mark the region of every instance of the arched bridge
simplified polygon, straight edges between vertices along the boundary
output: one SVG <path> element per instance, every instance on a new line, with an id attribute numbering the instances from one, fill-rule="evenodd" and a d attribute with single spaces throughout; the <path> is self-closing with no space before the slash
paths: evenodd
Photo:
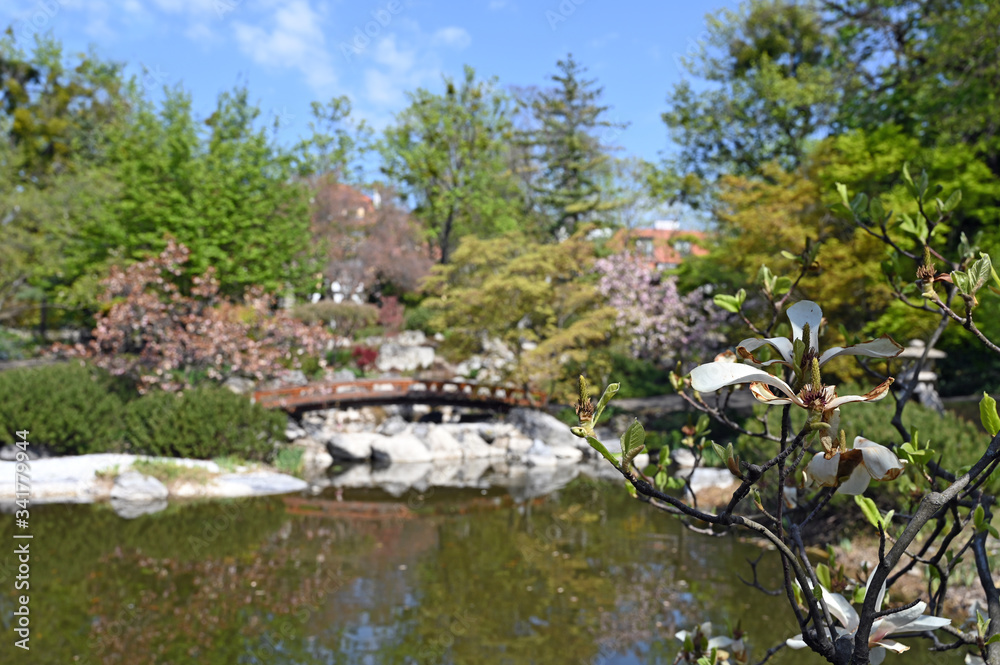
<path id="1" fill-rule="evenodd" d="M 546 394 L 507 386 L 494 386 L 458 381 L 427 380 L 408 378 L 387 379 L 359 379 L 351 381 L 313 383 L 294 387 L 260 390 L 253 393 L 253 401 L 267 408 L 281 408 L 292 413 L 341 406 L 368 406 L 409 403 L 413 404 L 469 406 L 505 412 L 515 406 L 536 406 L 546 402 Z"/>

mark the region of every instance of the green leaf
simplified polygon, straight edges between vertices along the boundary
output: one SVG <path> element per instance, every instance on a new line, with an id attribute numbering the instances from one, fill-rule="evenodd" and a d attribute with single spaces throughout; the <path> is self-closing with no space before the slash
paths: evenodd
<path id="1" fill-rule="evenodd" d="M 644 445 L 645 434 L 644 429 L 640 422 L 636 418 L 629 426 L 625 432 L 621 435 L 621 447 L 623 454 L 627 454 L 634 449 Z"/>
<path id="2" fill-rule="evenodd" d="M 961 201 L 962 197 L 962 193 L 961 189 L 957 189 L 948 197 L 943 206 L 943 212 L 949 212 L 955 209 Z"/>
<path id="3" fill-rule="evenodd" d="M 815 571 L 817 579 L 822 586 L 828 589 L 832 589 L 832 585 L 830 569 L 826 564 L 820 563 L 815 566 Z"/>
<path id="4" fill-rule="evenodd" d="M 851 201 L 849 206 L 854 215 L 858 217 L 862 216 L 868 209 L 868 197 L 863 193 L 858 193 L 852 201 Z"/>
<path id="5" fill-rule="evenodd" d="M 723 309 L 732 313 L 738 313 L 740 310 L 741 302 L 737 297 L 725 294 L 718 294 L 713 297 L 713 301 L 715 305 Z"/>
<path id="6" fill-rule="evenodd" d="M 969 275 L 971 293 L 973 294 L 981 288 L 989 279 L 993 270 L 990 257 L 986 253 L 981 253 L 980 258 L 971 265 L 966 273 Z"/>
<path id="7" fill-rule="evenodd" d="M 989 639 L 985 641 L 985 645 L 987 645 L 1000 641 L 1000 633 L 997 633 L 989 638 Z"/>
<path id="8" fill-rule="evenodd" d="M 596 425 L 605 408 L 610 401 L 619 390 L 620 386 L 620 383 L 611 383 L 606 388 L 595 408 L 595 412 L 593 422 Z"/>
<path id="9" fill-rule="evenodd" d="M 860 495 L 855 495 L 854 499 L 864 515 L 872 525 L 878 528 L 882 520 L 881 514 L 873 500 Z"/>
<path id="10" fill-rule="evenodd" d="M 774 290 L 774 295 L 782 295 L 790 290 L 793 283 L 790 277 L 781 276 L 776 279 Z"/>
<path id="11" fill-rule="evenodd" d="M 983 426 L 991 436 L 996 436 L 1000 429 L 1000 415 L 998 415 L 996 403 L 995 399 L 984 392 L 983 397 L 979 405 L 981 421 Z"/>
<path id="12" fill-rule="evenodd" d="M 974 512 L 974 524 L 977 531 L 982 531 L 985 518 L 985 511 L 982 505 L 978 504 Z"/>
<path id="13" fill-rule="evenodd" d="M 837 182 L 836 185 L 836 189 L 843 203 L 846 207 L 850 208 L 850 202 L 848 190 L 846 184 L 841 183 Z"/>
<path id="14" fill-rule="evenodd" d="M 785 258 L 791 260 L 797 261 L 801 261 L 801 256 L 793 254 L 793 253 L 787 250 L 783 250 L 779 253 Z"/>
<path id="15" fill-rule="evenodd" d="M 614 466 L 620 469 L 618 461 L 597 438 L 591 436 L 587 436 L 586 439 L 590 445 Z"/>
<path id="16" fill-rule="evenodd" d="M 865 587 L 861 586 L 855 588 L 853 595 L 852 602 L 856 604 L 859 604 L 864 602 L 866 591 Z"/>
<path id="17" fill-rule="evenodd" d="M 869 205 L 869 213 L 872 220 L 880 224 L 882 223 L 885 218 L 885 211 L 880 199 L 876 197 L 872 199 Z"/>
<path id="18" fill-rule="evenodd" d="M 823 593 L 822 588 L 818 587 L 816 587 L 812 589 L 813 596 L 818 600 L 822 599 Z"/>
<path id="19" fill-rule="evenodd" d="M 954 284 L 961 294 L 972 295 L 971 286 L 971 280 L 968 274 L 962 271 L 953 271 L 951 274 L 953 284 Z"/>

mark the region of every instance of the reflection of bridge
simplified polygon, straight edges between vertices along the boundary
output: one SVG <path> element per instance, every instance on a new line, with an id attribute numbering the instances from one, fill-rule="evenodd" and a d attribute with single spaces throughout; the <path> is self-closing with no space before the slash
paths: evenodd
<path id="1" fill-rule="evenodd" d="M 301 386 L 255 391 L 252 399 L 266 408 L 281 408 L 292 413 L 339 406 L 367 406 L 405 403 L 435 405 L 468 406 L 500 411 L 505 411 L 514 406 L 537 406 L 545 402 L 546 394 L 505 386 L 491 386 L 468 382 L 393 378 L 389 379 L 359 379 L 352 381 L 312 383 Z"/>

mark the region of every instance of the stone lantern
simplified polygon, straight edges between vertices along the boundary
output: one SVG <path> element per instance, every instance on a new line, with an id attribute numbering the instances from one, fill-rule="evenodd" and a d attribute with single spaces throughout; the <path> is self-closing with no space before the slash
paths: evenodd
<path id="1" fill-rule="evenodd" d="M 946 357 L 946 353 L 935 348 L 927 350 L 923 340 L 915 339 L 896 357 L 904 361 L 904 366 L 898 375 L 897 380 L 904 383 L 911 380 L 916 369 L 917 363 L 926 353 L 926 361 L 917 376 L 917 384 L 914 389 L 914 394 L 918 397 L 920 404 L 936 409 L 939 413 L 943 413 L 944 408 L 936 389 L 937 375 L 933 369 L 934 361 Z"/>

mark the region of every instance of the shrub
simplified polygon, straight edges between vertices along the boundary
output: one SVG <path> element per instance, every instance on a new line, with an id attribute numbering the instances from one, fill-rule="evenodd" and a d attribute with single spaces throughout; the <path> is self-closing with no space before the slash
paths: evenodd
<path id="1" fill-rule="evenodd" d="M 131 452 L 159 456 L 210 459 L 222 456 L 235 455 L 248 460 L 265 460 L 270 457 L 274 442 L 282 435 L 286 417 L 280 412 L 268 411 L 250 402 L 245 396 L 237 395 L 224 388 L 205 386 L 179 394 L 160 392 L 152 392 L 130 403 L 125 410 L 125 436 Z"/>
<path id="2" fill-rule="evenodd" d="M 408 330 L 420 330 L 429 336 L 441 331 L 430 324 L 435 314 L 432 310 L 422 305 L 411 307 L 407 307 L 405 311 L 405 320 L 404 327 Z"/>
<path id="3" fill-rule="evenodd" d="M 44 445 L 57 455 L 71 455 L 116 450 L 122 439 L 121 417 L 123 408 L 120 386 L 107 372 L 76 362 L 0 372 L 0 435 L 7 444 L 17 440 L 15 431 L 28 430 L 30 443 Z"/>
<path id="4" fill-rule="evenodd" d="M 306 324 L 323 323 L 328 325 L 339 335 L 351 338 L 360 330 L 375 325 L 379 316 L 379 311 L 374 305 L 349 302 L 336 303 L 329 300 L 324 300 L 314 303 L 307 303 L 296 306 L 291 311 L 291 316 Z"/>

